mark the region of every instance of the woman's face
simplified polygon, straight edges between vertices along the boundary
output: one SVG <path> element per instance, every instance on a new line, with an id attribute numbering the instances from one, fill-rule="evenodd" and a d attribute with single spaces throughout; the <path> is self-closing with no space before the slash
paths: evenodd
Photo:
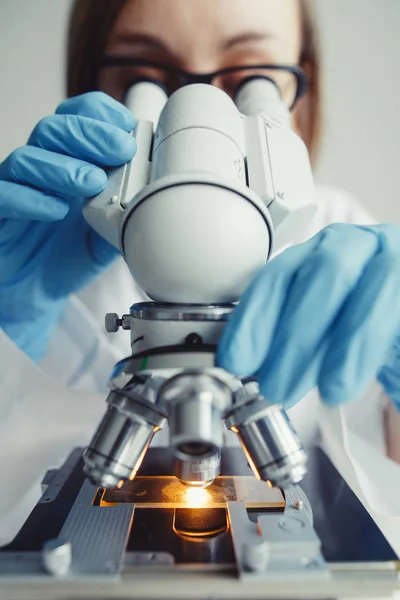
<path id="1" fill-rule="evenodd" d="M 289 65 L 298 63 L 301 44 L 300 9 L 299 0 L 128 0 L 115 23 L 106 47 L 106 54 L 136 59 L 147 59 L 183 69 L 190 72 L 201 73 L 211 72 L 238 65 L 274 64 Z M 101 70 L 99 81 L 99 88 L 121 101 L 134 78 L 132 67 L 114 67 Z M 143 75 L 157 78 L 159 74 L 147 67 Z M 223 88 L 230 82 L 216 80 L 216 84 Z M 284 79 L 281 84 L 288 87 L 292 81 Z"/>

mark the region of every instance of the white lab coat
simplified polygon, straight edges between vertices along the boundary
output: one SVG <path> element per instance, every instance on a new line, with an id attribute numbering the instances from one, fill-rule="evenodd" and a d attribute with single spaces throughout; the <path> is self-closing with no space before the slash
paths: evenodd
<path id="1" fill-rule="evenodd" d="M 121 331 L 116 334 L 106 334 L 103 324 L 105 312 L 127 313 L 131 304 L 145 298 L 132 279 L 122 258 L 102 276 L 77 296 L 71 298 L 53 339 L 49 352 L 40 365 L 34 365 L 4 334 L 0 332 L 0 456 L 0 479 L 2 483 L 0 498 L 0 545 L 13 538 L 40 494 L 40 481 L 46 469 L 59 466 L 73 448 L 88 442 L 105 408 L 106 382 L 115 362 L 129 354 L 129 332 Z M 376 518 L 390 519 L 384 528 L 392 543 L 400 548 L 400 523 L 396 532 L 390 517 L 400 514 L 400 501 L 391 495 L 400 485 L 400 467 L 385 456 L 383 420 L 383 407 L 387 399 L 376 381 L 364 396 L 339 410 L 330 410 L 321 406 L 316 389 L 288 412 L 304 444 L 310 444 L 319 437 L 334 462 Z M 356 202 L 338 190 L 321 188 L 317 192 L 320 210 L 307 232 L 303 232 L 296 242 L 306 239 L 328 224 L 333 222 L 372 223 L 372 219 Z M 157 434 L 154 442 L 162 442 L 162 434 Z M 388 501 L 382 504 L 382 497 Z"/>

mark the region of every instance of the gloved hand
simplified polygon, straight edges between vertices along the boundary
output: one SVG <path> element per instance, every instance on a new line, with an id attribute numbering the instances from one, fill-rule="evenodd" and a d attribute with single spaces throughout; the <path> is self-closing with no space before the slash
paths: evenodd
<path id="1" fill-rule="evenodd" d="M 103 93 L 94 92 L 67 100 L 58 107 L 56 114 L 41 120 L 32 133 L 27 145 L 14 151 L 0 166 L 0 325 L 25 353 L 37 361 L 43 355 L 69 295 L 79 290 L 103 271 L 118 255 L 118 251 L 101 238 L 86 222 L 81 213 L 82 199 L 99 193 L 106 187 L 107 177 L 102 167 L 118 166 L 127 162 L 135 155 L 136 147 L 134 138 L 127 133 L 135 127 L 135 120 L 128 109 Z"/>
<path id="2" fill-rule="evenodd" d="M 400 413 L 400 336 L 397 336 L 390 350 L 389 356 L 384 366 L 379 370 L 377 378 L 395 407 Z"/>
<path id="3" fill-rule="evenodd" d="M 318 386 L 322 398 L 327 404 L 335 405 L 355 398 L 368 386 L 384 363 L 400 325 L 400 229 L 393 225 L 365 226 L 337 224 L 327 227 L 305 243 L 289 248 L 266 265 L 246 291 L 228 323 L 220 342 L 217 354 L 217 364 L 239 377 L 256 376 L 262 393 L 273 403 L 282 403 L 287 408 L 299 401 L 313 388 Z"/>

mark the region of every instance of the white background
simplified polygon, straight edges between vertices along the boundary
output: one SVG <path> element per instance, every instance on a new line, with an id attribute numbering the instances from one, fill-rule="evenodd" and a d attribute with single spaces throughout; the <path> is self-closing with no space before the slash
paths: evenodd
<path id="1" fill-rule="evenodd" d="M 399 197 L 400 89 L 400 0 L 315 0 L 317 16 L 320 26 L 325 74 L 325 128 L 320 159 L 316 173 L 317 181 L 342 187 L 353 193 L 379 220 L 400 223 Z M 4 158 L 13 148 L 23 144 L 35 123 L 43 116 L 52 112 L 64 95 L 64 43 L 70 0 L 0 0 L 0 159 Z"/>

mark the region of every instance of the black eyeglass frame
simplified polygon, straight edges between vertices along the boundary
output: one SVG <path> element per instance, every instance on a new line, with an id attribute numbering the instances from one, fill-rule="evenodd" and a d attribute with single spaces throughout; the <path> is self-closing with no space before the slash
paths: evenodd
<path id="1" fill-rule="evenodd" d="M 113 55 L 105 55 L 97 64 L 97 73 L 104 68 L 115 66 L 139 66 L 161 69 L 170 74 L 178 77 L 181 87 L 196 83 L 211 84 L 216 77 L 232 73 L 246 69 L 257 70 L 268 70 L 285 71 L 295 76 L 297 85 L 295 97 L 292 104 L 289 108 L 292 110 L 298 101 L 307 93 L 309 86 L 309 81 L 307 76 L 303 69 L 297 65 L 262 64 L 252 65 L 247 64 L 237 65 L 208 73 L 197 73 L 191 72 L 163 63 L 146 59 L 138 59 L 129 57 Z"/>

